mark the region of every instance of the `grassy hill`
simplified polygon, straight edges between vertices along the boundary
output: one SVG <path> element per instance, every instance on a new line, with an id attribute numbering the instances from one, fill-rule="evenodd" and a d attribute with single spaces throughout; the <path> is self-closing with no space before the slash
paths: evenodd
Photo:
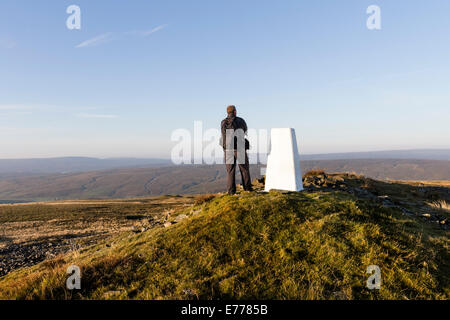
<path id="1" fill-rule="evenodd" d="M 125 232 L 92 246 L 50 259 L 31 267 L 20 269 L 0 278 L 0 299 L 277 299 L 450 299 L 450 264 L 448 223 L 450 196 L 448 188 L 442 187 L 388 183 L 348 174 L 332 175 L 316 172 L 305 176 L 306 191 L 300 193 L 278 192 L 244 192 L 236 196 L 220 195 L 199 196 L 192 205 L 171 211 L 158 223 L 154 223 L 141 233 Z M 66 289 L 66 268 L 71 265 L 79 265 L 82 273 L 82 290 L 70 291 Z M 381 291 L 366 289 L 366 268 L 370 265 L 379 265 L 382 273 Z"/>
<path id="2" fill-rule="evenodd" d="M 106 199 L 140 197 L 169 194 L 190 194 L 224 192 L 226 184 L 226 173 L 223 165 L 217 165 L 205 166 L 198 165 L 196 166 L 184 166 L 153 168 L 120 169 L 64 174 L 48 174 L 37 176 L 8 176 L 0 179 L 0 201 L 13 200 L 46 201 L 70 199 Z M 301 162 L 303 172 L 316 168 L 321 168 L 331 172 L 353 172 L 377 179 L 414 180 L 450 180 L 450 161 L 416 160 L 367 159 L 363 160 L 335 160 L 305 161 Z M 257 165 L 251 167 L 252 177 L 261 177 L 261 172 Z"/>

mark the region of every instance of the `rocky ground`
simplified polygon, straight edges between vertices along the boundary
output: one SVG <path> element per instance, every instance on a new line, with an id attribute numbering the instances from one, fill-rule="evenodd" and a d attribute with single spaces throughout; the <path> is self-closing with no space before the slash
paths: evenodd
<path id="1" fill-rule="evenodd" d="M 169 197 L 161 199 L 161 198 L 122 202 L 114 201 L 91 202 L 87 201 L 75 202 L 74 201 L 30 204 L 0 205 L 0 277 L 14 270 L 24 267 L 30 266 L 72 250 L 78 250 L 127 231 L 139 233 L 157 225 L 164 225 L 168 220 L 173 209 L 187 205 L 193 200 L 188 197 Z"/>
<path id="2" fill-rule="evenodd" d="M 5 223 L 1 225 L 2 229 L 0 240 L 0 276 L 4 275 L 16 269 L 34 265 L 44 260 L 72 250 L 77 250 L 113 235 L 123 231 L 130 230 L 133 226 L 134 222 L 126 221 L 113 221 L 102 219 L 100 221 L 87 227 L 81 223 L 76 229 L 72 223 L 69 228 L 61 221 L 44 221 Z"/>
<path id="3" fill-rule="evenodd" d="M 31 266 L 49 258 L 53 258 L 59 254 L 64 253 L 72 249 L 73 244 L 68 241 L 62 241 L 58 240 L 58 242 L 37 242 L 26 244 L 13 244 L 6 245 L 4 249 L 0 249 L 0 277 L 16 269 L 23 267 Z"/>
<path id="4" fill-rule="evenodd" d="M 438 185 L 428 182 L 388 181 L 381 181 L 368 178 L 361 175 L 346 173 L 327 173 L 320 170 L 307 173 L 303 178 L 303 186 L 305 191 L 316 192 L 321 192 L 340 191 L 355 195 L 362 200 L 368 200 L 374 204 L 380 204 L 385 207 L 398 209 L 408 216 L 416 216 L 420 218 L 425 222 L 436 224 L 441 228 L 449 230 L 449 218 L 450 190 L 448 181 L 441 181 Z M 259 192 L 262 192 L 264 188 L 264 178 L 253 180 L 254 189 Z"/>
<path id="5" fill-rule="evenodd" d="M 390 208 L 395 208 L 402 211 L 404 215 L 412 216 L 416 216 L 427 222 L 436 224 L 447 231 L 449 227 L 449 215 L 448 204 L 450 204 L 450 188 L 443 186 L 426 185 L 421 183 L 417 185 L 397 181 L 389 182 L 370 179 L 363 176 L 352 174 L 334 174 L 320 173 L 320 174 L 306 176 L 303 183 L 306 190 L 323 192 L 337 190 L 353 194 L 359 198 L 372 201 L 374 203 Z"/>

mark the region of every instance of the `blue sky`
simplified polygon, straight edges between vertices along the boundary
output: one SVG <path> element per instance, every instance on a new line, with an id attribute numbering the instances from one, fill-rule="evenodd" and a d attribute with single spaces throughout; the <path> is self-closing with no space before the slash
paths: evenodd
<path id="1" fill-rule="evenodd" d="M 121 157 L 169 157 L 172 144 L 170 137 L 174 129 L 183 128 L 193 130 L 194 120 L 202 120 L 205 128 L 218 127 L 228 104 L 236 104 L 239 112 L 251 128 L 294 127 L 301 153 L 317 153 L 422 148 L 450 148 L 450 2 L 446 0 L 414 1 L 408 0 L 386 1 L 377 0 L 265 1 L 136 1 L 101 0 L 91 1 L 46 1 L 1 0 L 0 8 L 0 158 L 72 156 Z M 382 30 L 368 30 L 366 8 L 373 4 L 381 6 Z M 81 7 L 81 30 L 68 30 L 66 8 L 73 3 Z"/>

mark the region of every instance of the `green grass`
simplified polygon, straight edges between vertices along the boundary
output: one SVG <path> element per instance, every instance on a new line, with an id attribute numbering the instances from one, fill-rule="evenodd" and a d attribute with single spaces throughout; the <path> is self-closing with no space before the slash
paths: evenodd
<path id="1" fill-rule="evenodd" d="M 110 241 L 111 247 L 106 247 L 104 243 L 45 262 L 33 267 L 19 270 L 0 279 L 0 299 L 250 299 L 450 299 L 450 275 L 449 241 L 447 231 L 412 217 L 406 217 L 395 209 L 382 207 L 368 200 L 362 200 L 341 191 L 328 192 L 278 193 L 244 193 L 240 197 L 224 195 L 179 211 L 175 214 L 189 214 L 188 218 L 168 228 L 159 227 L 137 235 L 130 233 L 123 234 Z M 73 264 L 80 266 L 82 274 L 82 290 L 68 291 L 65 286 L 67 267 Z M 372 291 L 366 288 L 366 270 L 369 265 L 378 265 L 381 269 L 382 282 L 381 289 Z"/>

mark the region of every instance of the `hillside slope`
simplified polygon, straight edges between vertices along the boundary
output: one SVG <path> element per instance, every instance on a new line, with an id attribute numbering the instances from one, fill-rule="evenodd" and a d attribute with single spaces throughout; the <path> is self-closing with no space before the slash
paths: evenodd
<path id="1" fill-rule="evenodd" d="M 381 182 L 356 176 L 319 174 L 306 176 L 305 180 L 306 190 L 300 193 L 270 192 L 243 193 L 236 196 L 221 195 L 199 197 L 193 206 L 173 212 L 156 226 L 136 235 L 130 232 L 122 234 L 104 243 L 49 260 L 30 268 L 21 269 L 0 278 L 0 299 L 254 299 L 450 299 L 450 263 L 448 229 L 448 207 L 432 205 L 450 203 L 449 188 L 421 187 Z M 66 268 L 71 265 L 78 265 L 82 271 L 82 288 L 73 292 L 66 289 Z M 382 285 L 379 291 L 366 289 L 366 268 L 370 265 L 379 265 L 382 273 Z"/>

